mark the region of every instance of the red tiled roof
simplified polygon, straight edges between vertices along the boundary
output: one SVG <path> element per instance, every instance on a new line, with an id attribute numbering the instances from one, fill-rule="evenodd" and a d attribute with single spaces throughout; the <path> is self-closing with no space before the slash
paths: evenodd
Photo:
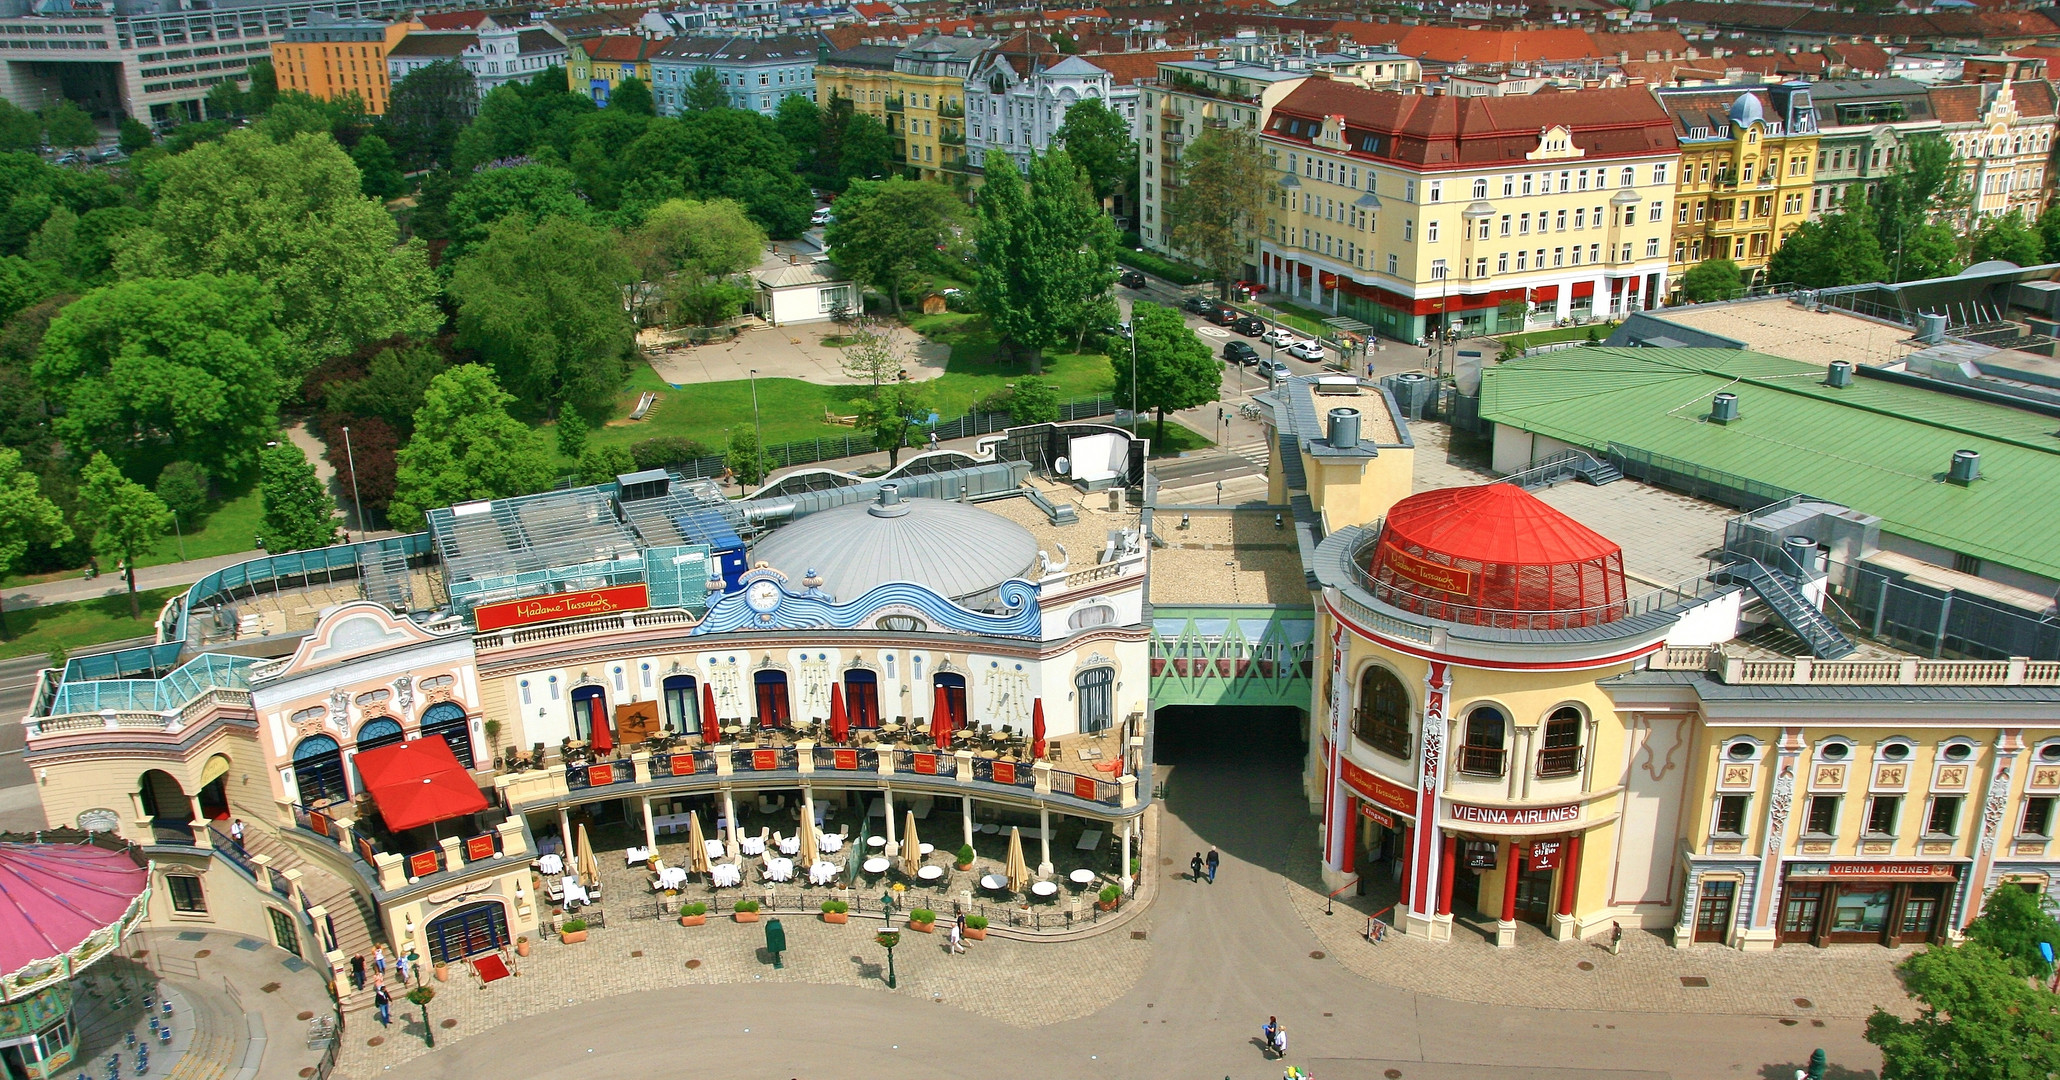
<path id="1" fill-rule="evenodd" d="M 856 47 L 863 44 L 874 28 L 861 25 L 845 25 L 828 29 L 822 32 L 833 50 L 840 51 Z"/>
<path id="2" fill-rule="evenodd" d="M 1314 77 L 1289 94 L 1275 108 L 1276 123 L 1266 137 L 1306 143 L 1309 139 L 1282 134 L 1277 122 L 1285 119 L 1320 120 L 1327 115 L 1342 115 L 1354 155 L 1390 159 L 1431 169 L 1460 168 L 1523 162 L 1537 147 L 1541 130 L 1563 124 L 1589 159 L 1664 152 L 1678 146 L 1671 120 L 1652 95 L 1641 87 L 1539 92 L 1529 96 L 1461 98 L 1377 91 Z M 1374 150 L 1364 150 L 1364 137 L 1375 136 Z"/>
<path id="3" fill-rule="evenodd" d="M 1110 73 L 1118 86 L 1129 85 L 1139 80 L 1156 78 L 1158 63 L 1179 60 L 1212 59 L 1221 52 L 1217 49 L 1187 49 L 1177 50 L 1081 54 L 1079 58 Z"/>
<path id="4" fill-rule="evenodd" d="M 1658 59 L 1683 56 L 1688 48 L 1688 41 L 1677 31 L 1669 29 L 1618 32 L 1598 32 L 1589 34 L 1600 56 L 1613 56 L 1628 53 L 1630 59 L 1637 60 L 1655 54 Z"/>
<path id="5" fill-rule="evenodd" d="M 1824 45 L 1825 54 L 1843 63 L 1853 71 L 1879 75 L 1888 72 L 1892 55 L 1878 45 L 1868 42 L 1849 42 Z"/>
<path id="6" fill-rule="evenodd" d="M 860 3 L 853 5 L 852 11 L 860 17 L 869 20 L 876 20 L 894 16 L 896 11 L 893 5 L 886 3 Z"/>
<path id="7" fill-rule="evenodd" d="M 1934 114 L 1943 123 L 1950 124 L 1973 123 L 1978 122 L 1985 98 L 1984 89 L 1981 85 L 1951 85 L 1931 87 L 1928 92 Z"/>
<path id="8" fill-rule="evenodd" d="M 671 38 L 651 39 L 636 35 L 613 34 L 582 40 L 580 44 L 592 60 L 635 63 L 645 61 L 671 42 Z"/>
<path id="9" fill-rule="evenodd" d="M 2056 116 L 2056 95 L 2054 86 L 2048 80 L 2018 80 L 2011 84 L 2015 108 L 2018 116 Z"/>
<path id="10" fill-rule="evenodd" d="M 456 12 L 426 13 L 419 15 L 416 20 L 429 30 L 464 30 L 477 28 L 488 16 L 488 12 L 482 9 Z"/>

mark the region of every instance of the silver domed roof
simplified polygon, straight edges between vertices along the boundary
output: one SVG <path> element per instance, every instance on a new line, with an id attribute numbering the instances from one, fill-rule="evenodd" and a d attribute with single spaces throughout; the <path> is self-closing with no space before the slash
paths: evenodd
<path id="1" fill-rule="evenodd" d="M 1764 122 L 1764 110 L 1758 98 L 1751 91 L 1740 95 L 1731 105 L 1728 115 L 1732 123 L 1740 127 L 1744 127 L 1756 122 Z"/>
<path id="2" fill-rule="evenodd" d="M 900 500 L 896 488 L 889 484 L 875 503 L 845 505 L 809 515 L 774 531 L 752 549 L 751 562 L 766 563 L 797 581 L 810 574 L 822 579 L 822 588 L 842 602 L 854 600 L 875 586 L 890 582 L 915 582 L 951 599 L 978 601 L 1008 579 L 1028 576 L 1037 556 L 1036 540 L 1026 528 L 974 505 L 928 498 Z"/>

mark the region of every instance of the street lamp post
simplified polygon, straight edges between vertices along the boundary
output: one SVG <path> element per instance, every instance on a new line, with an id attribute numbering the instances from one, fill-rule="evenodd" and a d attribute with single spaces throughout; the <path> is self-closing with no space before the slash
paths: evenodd
<path id="1" fill-rule="evenodd" d="M 179 548 L 181 562 L 186 561 L 186 556 L 183 545 L 183 533 L 178 518 L 176 510 L 171 511 Z"/>
<path id="2" fill-rule="evenodd" d="M 346 441 L 347 459 L 351 480 L 356 524 L 362 540 L 366 528 L 354 465 L 354 453 L 351 443 L 349 427 L 345 426 L 342 430 Z"/>
<path id="3" fill-rule="evenodd" d="M 887 985 L 890 990 L 898 988 L 894 962 L 894 949 L 899 945 L 900 933 L 892 928 L 892 915 L 896 904 L 892 891 L 883 894 L 881 898 L 883 917 L 883 929 L 876 934 L 876 942 L 885 948 L 887 955 Z"/>
<path id="4" fill-rule="evenodd" d="M 756 369 L 750 369 L 751 389 L 754 418 L 754 437 L 756 441 L 756 459 L 755 463 L 760 474 L 758 478 L 758 486 L 762 490 L 764 484 L 766 464 L 759 408 L 755 385 Z"/>

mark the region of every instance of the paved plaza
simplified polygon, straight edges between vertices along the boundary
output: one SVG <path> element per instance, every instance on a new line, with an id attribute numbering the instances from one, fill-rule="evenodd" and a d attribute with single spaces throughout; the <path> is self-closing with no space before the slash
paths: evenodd
<path id="1" fill-rule="evenodd" d="M 1474 938 L 1439 947 L 1393 935 L 1373 946 L 1359 937 L 1364 915 L 1346 903 L 1327 917 L 1314 882 L 1315 827 L 1300 792 L 1289 719 L 1170 709 L 1162 712 L 1161 757 L 1176 766 L 1147 867 L 1159 894 L 1137 918 L 1108 932 L 1060 943 L 978 942 L 954 958 L 939 938 L 909 933 L 895 955 L 899 990 L 883 987 L 883 953 L 862 921 L 834 927 L 800 915 L 782 917 L 791 947 L 780 970 L 762 950 L 764 928 L 715 920 L 694 929 L 655 920 L 613 922 L 581 945 L 540 944 L 517 977 L 480 988 L 455 971 L 431 1009 L 440 1048 L 424 1051 L 413 1006 L 398 1005 L 396 1026 L 384 1032 L 356 1016 L 338 1076 L 417 1078 L 638 1076 L 661 1070 L 752 1076 L 928 1077 L 1270 1077 L 1281 1071 L 1256 1046 L 1257 1029 L 1272 1014 L 1290 1031 L 1291 1059 L 1322 1080 L 1733 1077 L 1785 1080 L 1821 1046 L 1841 1077 L 1871 1077 L 1879 1058 L 1861 1037 L 1861 1018 L 1874 1001 L 1901 1006 L 1890 969 L 1902 953 L 1860 946 L 1747 955 L 1710 948 L 1676 951 L 1638 934 L 1616 958 L 1593 944 L 1545 942 L 1533 934 L 1516 950 L 1493 950 Z M 1215 845 L 1224 858 L 1216 884 L 1186 879 L 1187 854 Z M 1681 976 L 1705 976 L 1708 989 L 1683 988 Z"/>

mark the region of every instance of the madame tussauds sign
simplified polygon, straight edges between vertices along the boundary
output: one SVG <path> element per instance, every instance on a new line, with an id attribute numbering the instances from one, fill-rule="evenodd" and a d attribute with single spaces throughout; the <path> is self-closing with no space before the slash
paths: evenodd
<path id="1" fill-rule="evenodd" d="M 482 632 L 513 626 L 637 610 L 649 607 L 648 588 L 645 583 L 601 589 L 545 595 L 481 606 L 474 610 L 476 629 Z"/>

